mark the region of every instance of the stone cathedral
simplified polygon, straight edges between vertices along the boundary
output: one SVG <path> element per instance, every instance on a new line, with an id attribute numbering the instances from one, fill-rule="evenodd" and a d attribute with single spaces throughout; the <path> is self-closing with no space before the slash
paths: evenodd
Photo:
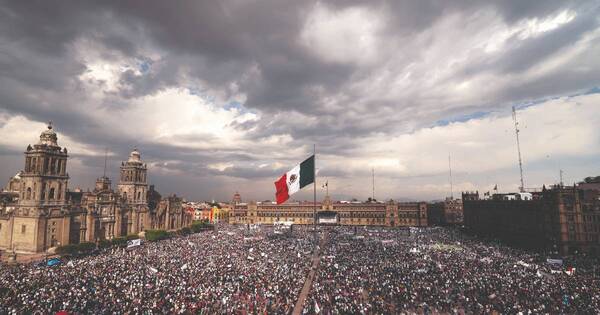
<path id="1" fill-rule="evenodd" d="M 177 229 L 191 224 L 192 215 L 182 209 L 180 198 L 172 197 L 161 199 L 160 194 L 148 189 L 147 178 L 147 166 L 143 161 L 137 148 L 132 151 L 127 161 L 121 163 L 119 180 L 116 191 L 112 188 L 111 180 L 105 174 L 97 179 L 93 191 L 68 190 L 67 161 L 68 157 L 67 149 L 59 147 L 57 135 L 50 123 L 48 129 L 41 133 L 39 142 L 33 146 L 29 145 L 25 152 L 25 162 L 24 169 L 11 179 L 6 187 L 0 194 L 0 249 L 21 252 L 42 252 L 56 246 L 84 242 L 90 242 L 138 233 L 148 229 L 164 228 Z M 165 217 L 165 207 L 170 213 L 166 216 L 170 222 L 161 222 Z"/>

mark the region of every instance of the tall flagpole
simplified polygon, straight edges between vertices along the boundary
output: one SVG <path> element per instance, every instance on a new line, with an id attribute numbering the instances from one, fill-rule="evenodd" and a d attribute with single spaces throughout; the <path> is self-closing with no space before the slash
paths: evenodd
<path id="1" fill-rule="evenodd" d="M 317 242 L 316 235 L 316 223 L 317 219 L 316 212 L 317 214 L 316 197 L 316 188 L 317 184 L 316 177 L 316 144 L 313 144 L 313 148 L 314 166 L 313 170 L 314 172 L 313 176 L 314 178 L 313 189 L 314 187 L 314 193 L 313 198 L 314 196 L 313 203 L 314 207 L 313 212 L 313 217 L 314 221 L 313 222 L 313 226 L 315 238 L 315 246 Z"/>

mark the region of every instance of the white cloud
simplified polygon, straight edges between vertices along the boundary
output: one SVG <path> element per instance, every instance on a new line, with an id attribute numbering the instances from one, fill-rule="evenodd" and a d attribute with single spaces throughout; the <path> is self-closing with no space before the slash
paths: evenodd
<path id="1" fill-rule="evenodd" d="M 86 108 L 86 112 L 92 115 L 91 119 L 101 121 L 110 130 L 116 133 L 125 135 L 128 139 L 141 139 L 145 142 L 200 149 L 219 148 L 236 148 L 241 145 L 251 145 L 244 139 L 245 133 L 237 130 L 230 124 L 248 122 L 256 119 L 257 115 L 235 108 L 226 109 L 218 106 L 201 96 L 193 94 L 186 88 L 169 88 L 155 94 L 133 99 L 129 102 L 128 106 L 121 108 L 103 106 L 104 96 L 99 96 Z M 266 142 L 285 141 L 283 137 L 274 136 Z M 114 119 L 116 115 L 119 119 Z"/>
<path id="2" fill-rule="evenodd" d="M 326 61 L 344 63 L 368 63 L 374 61 L 377 56 L 377 48 L 379 44 L 378 32 L 381 27 L 381 16 L 371 9 L 359 7 L 350 7 L 336 12 L 321 3 L 317 3 L 313 9 L 306 21 L 300 37 L 301 43 L 310 50 Z"/>
<path id="3" fill-rule="evenodd" d="M 207 168 L 209 168 L 223 172 L 225 170 L 234 166 L 234 164 L 229 162 L 223 162 L 221 163 L 215 163 L 206 165 L 209 167 Z"/>
<path id="4" fill-rule="evenodd" d="M 547 17 L 543 19 L 537 18 L 537 17 L 525 20 L 519 25 L 515 29 L 514 33 L 518 33 L 521 40 L 541 35 L 541 34 L 555 29 L 561 27 L 561 26 L 570 22 L 577 16 L 576 12 L 569 10 L 564 10 L 555 15 Z"/>
<path id="5" fill-rule="evenodd" d="M 4 114 L 0 116 L 0 145 L 8 147 L 14 150 L 25 150 L 28 144 L 35 145 L 39 140 L 40 134 L 47 129 L 47 124 L 39 122 L 32 121 L 21 115 L 11 116 Z M 70 154 L 83 155 L 105 155 L 104 151 L 93 147 L 87 144 L 77 142 L 70 137 L 60 133 L 60 129 L 56 130 L 58 139 L 58 144 L 62 147 L 66 147 Z"/>
<path id="6" fill-rule="evenodd" d="M 346 156 L 330 156 L 319 162 L 325 169 L 346 171 L 351 174 L 358 174 L 345 179 L 332 177 L 331 181 L 352 182 L 354 188 L 350 188 L 345 192 L 363 196 L 368 192 L 370 171 L 373 166 L 377 175 L 381 194 L 387 196 L 409 196 L 427 198 L 444 197 L 439 192 L 449 192 L 448 173 L 448 153 L 452 156 L 453 171 L 459 180 L 455 185 L 455 194 L 462 190 L 489 190 L 494 183 L 501 182 L 506 189 L 516 188 L 518 178 L 511 173 L 497 175 L 496 172 L 508 169 L 517 169 L 517 156 L 513 120 L 509 111 L 492 113 L 487 117 L 418 130 L 413 133 L 391 137 L 377 136 L 361 139 L 362 146 Z M 546 162 L 550 159 L 594 157 L 600 155 L 600 112 L 597 107 L 600 100 L 600 93 L 551 100 L 517 111 L 521 129 L 521 146 L 527 187 L 539 187 L 543 184 L 551 184 L 536 171 L 529 171 L 529 166 Z M 565 169 L 577 167 L 575 160 L 572 165 L 561 165 Z M 489 178 L 489 174 L 494 174 L 494 178 Z"/>

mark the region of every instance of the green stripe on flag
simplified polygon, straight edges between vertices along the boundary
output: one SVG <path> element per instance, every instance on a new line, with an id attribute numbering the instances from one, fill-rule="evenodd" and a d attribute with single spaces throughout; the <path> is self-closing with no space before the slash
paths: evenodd
<path id="1" fill-rule="evenodd" d="M 314 155 L 303 161 L 300 165 L 300 181 L 299 185 L 301 189 L 307 185 L 313 183 L 314 183 L 315 179 L 314 177 L 315 169 L 315 157 Z"/>

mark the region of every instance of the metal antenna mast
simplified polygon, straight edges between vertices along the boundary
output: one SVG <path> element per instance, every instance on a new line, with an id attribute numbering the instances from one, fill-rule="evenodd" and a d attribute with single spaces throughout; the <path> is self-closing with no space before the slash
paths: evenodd
<path id="1" fill-rule="evenodd" d="M 316 144 L 313 144 L 313 157 L 314 161 L 313 170 L 313 181 L 314 179 L 313 186 L 313 217 L 313 229 L 315 246 L 317 246 L 317 229 L 316 231 L 317 215 L 316 194 L 316 187 L 317 183 L 316 172 Z"/>
<path id="2" fill-rule="evenodd" d="M 104 167 L 103 177 L 106 177 L 107 161 L 107 154 L 108 150 L 109 149 L 105 148 L 105 152 Z"/>
<path id="3" fill-rule="evenodd" d="M 453 182 L 452 177 L 451 162 L 451 158 L 450 153 L 448 157 L 449 167 L 450 184 L 451 192 L 451 200 L 453 200 Z"/>
<path id="4" fill-rule="evenodd" d="M 563 178 L 563 171 L 564 170 L 560 169 L 560 186 L 562 187 L 564 185 Z"/>
<path id="5" fill-rule="evenodd" d="M 372 168 L 372 200 L 374 203 L 375 199 L 375 181 L 374 172 L 374 168 Z"/>
<path id="6" fill-rule="evenodd" d="M 519 131 L 517 116 L 515 107 L 513 105 L 512 110 L 512 115 L 515 127 L 516 140 L 517 144 L 518 154 L 518 158 L 520 173 L 520 186 L 519 188 L 520 192 L 524 192 L 524 186 L 523 173 L 522 162 L 520 146 L 519 135 L 520 129 Z"/>

